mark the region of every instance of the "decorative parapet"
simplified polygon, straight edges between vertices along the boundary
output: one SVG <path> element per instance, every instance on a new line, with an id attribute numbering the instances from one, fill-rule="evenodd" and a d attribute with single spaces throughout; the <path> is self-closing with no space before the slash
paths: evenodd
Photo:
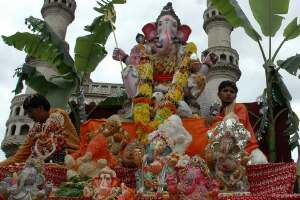
<path id="1" fill-rule="evenodd" d="M 43 17 L 45 17 L 46 14 L 49 9 L 49 8 L 53 8 L 57 7 L 62 9 L 66 11 L 70 14 L 71 18 L 71 21 L 73 21 L 75 17 L 74 12 L 75 14 L 76 6 L 77 6 L 75 0 L 44 0 L 44 4 L 41 11 Z"/>

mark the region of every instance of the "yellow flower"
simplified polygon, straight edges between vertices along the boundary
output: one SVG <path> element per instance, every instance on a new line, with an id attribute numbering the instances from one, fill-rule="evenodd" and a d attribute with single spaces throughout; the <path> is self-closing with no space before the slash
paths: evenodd
<path id="1" fill-rule="evenodd" d="M 186 72 L 177 71 L 174 75 L 173 82 L 175 84 L 178 86 L 182 87 L 182 88 L 186 86 L 188 82 L 188 73 Z"/>
<path id="2" fill-rule="evenodd" d="M 166 98 L 172 102 L 174 103 L 178 103 L 179 101 L 183 99 L 183 93 L 182 89 L 178 86 L 175 86 L 171 87 L 171 88 L 166 95 Z"/>
<path id="3" fill-rule="evenodd" d="M 160 120 L 162 122 L 166 119 L 173 114 L 171 109 L 167 107 L 163 107 L 158 109 L 156 114 L 155 119 Z"/>
<path id="4" fill-rule="evenodd" d="M 197 53 L 197 47 L 195 43 L 191 42 L 187 43 L 187 44 L 185 48 L 185 54 L 187 54 L 191 55 L 193 53 Z"/>
<path id="5" fill-rule="evenodd" d="M 141 124 L 149 123 L 150 121 L 150 108 L 149 104 L 143 103 L 138 103 L 134 105 L 133 110 L 133 114 L 134 122 L 137 123 L 143 123 Z"/>
<path id="6" fill-rule="evenodd" d="M 153 68 L 151 64 L 149 63 L 143 63 L 145 64 L 141 64 L 139 67 L 139 75 L 140 79 L 145 80 L 153 80 Z"/>
<path id="7" fill-rule="evenodd" d="M 137 96 L 150 97 L 152 96 L 152 85 L 149 83 L 141 83 L 138 85 L 138 89 Z"/>

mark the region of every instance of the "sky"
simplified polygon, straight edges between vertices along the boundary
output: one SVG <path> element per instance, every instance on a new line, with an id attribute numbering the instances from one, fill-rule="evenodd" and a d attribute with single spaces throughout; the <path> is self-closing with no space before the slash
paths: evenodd
<path id="1" fill-rule="evenodd" d="M 195 42 L 198 47 L 198 54 L 207 49 L 207 36 L 203 28 L 203 13 L 206 8 L 206 0 L 128 0 L 126 4 L 116 6 L 117 15 L 116 28 L 116 35 L 119 47 L 124 49 L 128 53 L 135 43 L 135 35 L 140 32 L 144 24 L 155 21 L 163 6 L 169 1 L 173 2 L 173 8 L 181 20 L 181 24 L 187 24 L 193 29 L 189 41 Z M 256 43 L 247 36 L 241 28 L 233 30 L 231 37 L 231 44 L 232 48 L 236 49 L 240 56 L 239 65 L 242 75 L 240 79 L 237 83 L 239 88 L 238 102 L 253 102 L 260 95 L 265 87 L 265 78 L 262 66 L 263 60 L 258 47 Z M 8 118 L 10 111 L 10 103 L 14 95 L 12 92 L 18 79 L 13 77 L 15 69 L 23 64 L 26 54 L 8 46 L 0 38 L 0 94 L 4 95 L 0 99 L 0 141 L 2 141 L 6 130 L 5 124 Z M 0 0 L 0 35 L 11 35 L 18 31 L 22 32 L 28 30 L 24 22 L 25 18 L 31 16 L 42 18 L 40 11 L 43 4 L 43 0 L 25 0 L 27 1 L 13 0 L 8 1 Z M 75 14 L 75 19 L 69 26 L 67 31 L 66 40 L 70 45 L 70 55 L 74 55 L 73 51 L 77 37 L 89 34 L 83 30 L 85 25 L 89 25 L 98 14 L 93 8 L 97 5 L 95 0 L 77 0 L 77 8 Z M 121 68 L 120 64 L 111 58 L 112 52 L 116 45 L 111 34 L 108 40 L 106 47 L 108 53 L 107 57 L 103 60 L 92 74 L 91 78 L 96 82 L 104 82 L 121 83 Z M 282 71 L 283 79 L 293 97 L 292 106 L 295 112 L 300 116 L 300 80 L 296 77 Z M 295 17 L 299 17 L 300 0 L 291 0 L 289 12 L 285 17 L 281 30 L 277 34 L 272 43 L 272 51 L 274 52 L 282 40 L 283 27 Z M 300 53 L 300 37 L 286 43 L 279 53 L 278 59 L 284 59 L 297 53 Z M 248 1 L 242 0 L 238 0 L 242 8 L 256 29 L 259 30 L 259 27 L 251 13 Z M 267 52 L 268 40 L 263 40 L 262 43 Z M 0 151 L 0 160 L 4 159 L 4 154 Z"/>

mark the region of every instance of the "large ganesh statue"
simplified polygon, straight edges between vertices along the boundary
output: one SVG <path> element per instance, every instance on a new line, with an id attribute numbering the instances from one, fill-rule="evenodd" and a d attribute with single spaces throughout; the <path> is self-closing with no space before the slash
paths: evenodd
<path id="1" fill-rule="evenodd" d="M 128 96 L 132 99 L 133 105 L 132 111 L 133 113 L 133 119 L 137 127 L 137 135 L 140 140 L 146 144 L 147 134 L 154 130 L 166 119 L 173 114 L 177 114 L 177 108 L 185 104 L 184 97 L 188 96 L 192 99 L 197 99 L 204 88 L 205 84 L 205 75 L 208 71 L 210 65 L 216 62 L 216 55 L 211 53 L 207 56 L 202 65 L 196 55 L 197 49 L 195 43 L 187 43 L 191 30 L 189 26 L 181 24 L 180 20 L 172 8 L 172 3 L 169 2 L 163 9 L 155 22 L 146 24 L 142 29 L 144 36 L 140 34 L 136 36 L 138 44 L 132 48 L 130 55 L 128 55 L 122 50 L 118 48 L 114 49 L 113 58 L 116 60 L 123 61 L 127 66 L 122 73 L 123 80 Z M 152 97 L 157 92 L 162 94 L 161 101 L 153 104 Z M 184 113 L 190 113 L 190 106 L 185 106 L 187 111 Z"/>

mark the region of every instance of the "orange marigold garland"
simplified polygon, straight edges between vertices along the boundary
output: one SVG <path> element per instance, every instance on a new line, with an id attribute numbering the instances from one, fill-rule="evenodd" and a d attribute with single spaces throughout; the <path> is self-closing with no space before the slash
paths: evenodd
<path id="1" fill-rule="evenodd" d="M 150 99 L 152 95 L 153 89 L 153 66 L 150 61 L 149 57 L 144 55 L 141 60 L 138 71 L 139 71 L 140 82 L 138 86 L 137 93 L 135 100 L 134 99 L 133 117 L 137 127 L 137 133 L 139 140 L 143 143 L 147 143 L 147 136 L 150 131 L 154 130 L 170 116 L 176 112 L 176 104 L 183 99 L 184 93 L 183 88 L 187 86 L 188 82 L 189 70 L 191 60 L 190 56 L 197 51 L 197 46 L 193 43 L 188 43 L 185 48 L 184 55 L 181 62 L 180 67 L 178 67 L 173 77 L 172 84 L 169 90 L 165 96 L 165 101 L 159 106 L 157 110 L 153 121 L 151 121 L 150 104 Z"/>
<path id="2" fill-rule="evenodd" d="M 178 104 L 178 102 L 182 100 L 184 95 L 184 90 L 183 92 L 184 87 L 186 87 L 188 83 L 189 69 L 191 59 L 190 57 L 192 54 L 197 52 L 197 48 L 195 44 L 191 42 L 186 45 L 183 58 L 180 66 L 175 73 L 173 77 L 172 84 L 169 90 L 165 96 L 168 105 L 173 104 L 173 107 Z M 176 113 L 176 109 L 174 110 L 169 106 L 162 106 L 156 111 L 156 115 L 154 121 L 151 125 L 155 128 L 166 119 L 173 114 Z"/>
<path id="3" fill-rule="evenodd" d="M 137 127 L 137 132 L 138 138 L 142 143 L 146 143 L 147 141 L 147 134 L 148 132 L 146 127 L 150 121 L 150 107 L 152 92 L 153 68 L 148 57 L 144 55 L 141 59 L 141 62 L 138 69 L 139 72 L 140 82 L 138 86 L 136 98 L 134 99 L 133 116 L 134 121 Z"/>

